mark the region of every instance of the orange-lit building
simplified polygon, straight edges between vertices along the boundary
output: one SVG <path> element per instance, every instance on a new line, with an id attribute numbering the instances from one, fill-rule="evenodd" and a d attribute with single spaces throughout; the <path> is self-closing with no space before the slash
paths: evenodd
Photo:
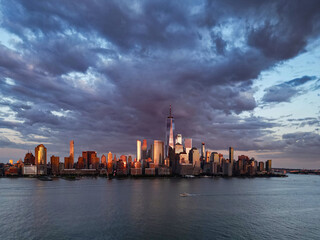
<path id="1" fill-rule="evenodd" d="M 103 168 L 106 168 L 107 166 L 107 160 L 105 155 L 103 154 L 101 157 L 101 164 Z"/>
<path id="2" fill-rule="evenodd" d="M 59 157 L 57 156 L 52 155 L 50 159 L 51 165 L 51 170 L 53 175 L 59 175 L 60 171 L 59 173 Z"/>
<path id="3" fill-rule="evenodd" d="M 154 140 L 153 149 L 153 162 L 155 163 L 156 167 L 163 164 L 164 162 L 164 142 L 159 140 Z M 171 145 L 170 146 L 171 148 Z"/>
<path id="4" fill-rule="evenodd" d="M 142 148 L 141 146 L 142 155 L 142 159 L 146 159 L 147 157 L 147 140 L 145 139 L 143 139 Z"/>
<path id="5" fill-rule="evenodd" d="M 37 174 L 40 175 L 46 175 L 47 173 L 47 149 L 42 143 L 35 148 L 35 161 L 37 168 Z"/>
<path id="6" fill-rule="evenodd" d="M 121 160 L 119 160 L 118 162 L 117 160 L 116 172 L 118 176 L 127 175 L 127 173 L 126 162 L 125 162 Z"/>
<path id="7" fill-rule="evenodd" d="M 127 156 L 123 155 L 121 155 L 120 157 L 120 161 L 121 160 L 125 162 L 127 162 Z"/>
<path id="8" fill-rule="evenodd" d="M 108 161 L 107 166 L 107 173 L 108 175 L 112 175 L 113 173 L 113 162 L 112 161 Z"/>
<path id="9" fill-rule="evenodd" d="M 84 161 L 83 157 L 79 156 L 78 158 L 78 162 L 77 167 L 79 169 L 84 169 Z"/>
<path id="10" fill-rule="evenodd" d="M 113 157 L 111 152 L 109 152 L 108 155 L 108 163 L 112 162 Z"/>
<path id="11" fill-rule="evenodd" d="M 95 164 L 96 163 L 97 153 L 94 151 L 84 151 L 86 152 L 82 152 L 82 155 L 84 163 L 84 168 L 89 169 L 91 165 L 91 169 L 92 168 L 93 160 Z"/>
<path id="12" fill-rule="evenodd" d="M 73 157 L 69 156 L 70 157 L 65 157 L 64 160 L 64 169 L 71 169 L 75 168 L 72 166 L 74 165 L 73 162 Z"/>
<path id="13" fill-rule="evenodd" d="M 94 157 L 93 155 L 91 158 L 91 163 L 90 165 L 92 169 L 99 169 L 100 162 L 100 158 L 96 156 L 96 153 Z"/>
<path id="14" fill-rule="evenodd" d="M 11 167 L 5 169 L 5 176 L 18 176 L 19 174 L 18 168 L 13 166 L 9 166 Z"/>

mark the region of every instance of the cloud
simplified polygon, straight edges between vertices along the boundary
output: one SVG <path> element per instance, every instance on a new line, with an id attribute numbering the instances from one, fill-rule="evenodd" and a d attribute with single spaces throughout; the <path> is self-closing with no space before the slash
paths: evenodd
<path id="1" fill-rule="evenodd" d="M 287 146 L 286 147 L 287 153 L 291 153 L 291 155 L 295 154 L 297 156 L 301 157 L 305 155 L 305 156 L 309 156 L 311 155 L 315 157 L 313 160 L 318 162 L 319 158 L 320 134 L 312 132 L 295 132 L 297 133 L 292 133 L 284 134 L 282 137 Z M 308 152 L 305 152 L 307 148 Z"/>
<path id="2" fill-rule="evenodd" d="M 264 97 L 263 95 L 262 101 L 266 103 L 270 102 L 274 102 L 278 103 L 283 102 L 290 102 L 290 100 L 294 97 L 299 95 L 303 92 L 300 87 L 301 86 L 306 83 L 312 81 L 313 81 L 317 78 L 314 76 L 304 76 L 302 77 L 293 79 L 284 83 L 272 86 L 264 90 L 265 92 Z"/>
<path id="3" fill-rule="evenodd" d="M 68 141 L 75 138 L 77 150 L 93 149 L 102 152 L 112 151 L 117 153 L 135 152 L 135 139 L 146 138 L 150 141 L 164 138 L 164 120 L 168 113 L 168 107 L 172 103 L 177 130 L 185 136 L 193 137 L 195 145 L 205 141 L 213 148 L 225 148 L 232 145 L 245 150 L 275 149 L 279 142 L 271 137 L 274 127 L 279 126 L 276 121 L 252 116 L 243 117 L 243 113 L 251 113 L 257 106 L 252 86 L 260 74 L 305 51 L 307 45 L 319 36 L 319 21 L 318 0 L 306 3 L 281 1 L 185 1 L 181 2 L 163 1 L 136 1 L 131 4 L 121 1 L 16 1 L 7 2 L 1 6 L 1 27 L 21 40 L 9 46 L 0 45 L 0 94 L 2 98 L 0 112 L 2 127 L 18 131 L 24 140 L 31 142 L 40 141 L 39 135 L 50 145 L 50 151 L 66 154 Z M 314 79 L 306 76 L 269 88 L 262 99 L 266 102 L 289 101 L 300 92 L 298 87 Z M 15 119 L 15 123 L 4 120 L 9 116 Z M 13 84 L 9 84 L 5 79 L 11 79 Z"/>

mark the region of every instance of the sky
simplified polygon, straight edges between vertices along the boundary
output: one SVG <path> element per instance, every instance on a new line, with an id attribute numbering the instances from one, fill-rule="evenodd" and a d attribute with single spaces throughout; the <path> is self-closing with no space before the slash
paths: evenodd
<path id="1" fill-rule="evenodd" d="M 75 0 L 61 1 L 15 0 L 0 2 L 0 162 L 16 161 L 39 144 L 44 144 L 48 150 L 48 159 L 52 154 L 60 156 L 60 161 L 68 155 L 70 139 L 75 141 L 75 157 L 87 150 L 96 150 L 99 156 L 108 152 L 135 155 L 137 139 L 147 139 L 149 147 L 153 140 L 164 140 L 166 119 L 171 103 L 175 124 L 175 132 L 192 139 L 194 146 L 199 148 L 203 141 L 208 149 L 226 154 L 229 146 L 235 147 L 235 156 L 245 154 L 259 161 L 273 159 L 273 167 L 302 168 L 320 168 L 320 0 L 298 1 L 259 1 L 251 0 L 197 1 L 121 1 Z"/>

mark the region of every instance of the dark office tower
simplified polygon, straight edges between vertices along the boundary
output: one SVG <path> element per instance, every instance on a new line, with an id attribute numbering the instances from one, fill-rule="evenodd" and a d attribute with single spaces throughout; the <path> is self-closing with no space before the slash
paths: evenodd
<path id="1" fill-rule="evenodd" d="M 46 175 L 47 173 L 47 150 L 46 148 L 42 143 L 35 148 L 35 160 L 37 168 L 37 174 L 40 175 Z"/>
<path id="2" fill-rule="evenodd" d="M 264 171 L 264 162 L 260 161 L 259 164 L 259 171 L 262 172 Z"/>
<path id="3" fill-rule="evenodd" d="M 34 165 L 35 163 L 35 159 L 34 155 L 30 152 L 28 152 L 25 156 L 24 160 L 24 164 L 27 165 L 31 164 Z"/>
<path id="4" fill-rule="evenodd" d="M 203 161 L 205 157 L 205 144 L 206 143 L 202 142 L 201 151 L 201 157 Z"/>
<path id="5" fill-rule="evenodd" d="M 229 160 L 232 166 L 234 159 L 234 149 L 231 147 L 229 147 Z"/>
<path id="6" fill-rule="evenodd" d="M 165 158 L 168 157 L 169 151 L 169 147 L 175 148 L 174 147 L 174 119 L 171 112 L 171 104 L 170 106 L 170 113 L 168 118 L 167 119 L 166 126 L 166 130 L 165 147 Z"/>
<path id="7" fill-rule="evenodd" d="M 142 153 L 142 157 L 143 161 L 145 159 L 147 159 L 147 140 L 145 139 L 143 139 L 142 148 L 141 146 Z"/>
<path id="8" fill-rule="evenodd" d="M 128 157 L 128 166 L 131 167 L 133 161 L 132 160 L 132 156 L 130 154 Z"/>
<path id="9" fill-rule="evenodd" d="M 58 175 L 59 173 L 59 157 L 57 156 L 52 155 L 50 159 L 51 165 L 51 170 L 53 175 Z"/>

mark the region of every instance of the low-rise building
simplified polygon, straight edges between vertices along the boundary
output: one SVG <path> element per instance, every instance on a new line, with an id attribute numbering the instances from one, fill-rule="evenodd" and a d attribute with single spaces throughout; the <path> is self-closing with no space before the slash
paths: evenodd
<path id="1" fill-rule="evenodd" d="M 32 176 L 37 175 L 37 166 L 35 165 L 24 165 L 22 168 L 22 174 L 26 176 Z"/>
<path id="2" fill-rule="evenodd" d="M 155 169 L 156 168 L 145 168 L 145 175 L 148 176 L 155 176 L 155 172 L 156 174 Z"/>
<path id="3" fill-rule="evenodd" d="M 142 174 L 142 168 L 131 168 L 130 170 L 130 174 L 133 176 L 141 176 Z"/>

